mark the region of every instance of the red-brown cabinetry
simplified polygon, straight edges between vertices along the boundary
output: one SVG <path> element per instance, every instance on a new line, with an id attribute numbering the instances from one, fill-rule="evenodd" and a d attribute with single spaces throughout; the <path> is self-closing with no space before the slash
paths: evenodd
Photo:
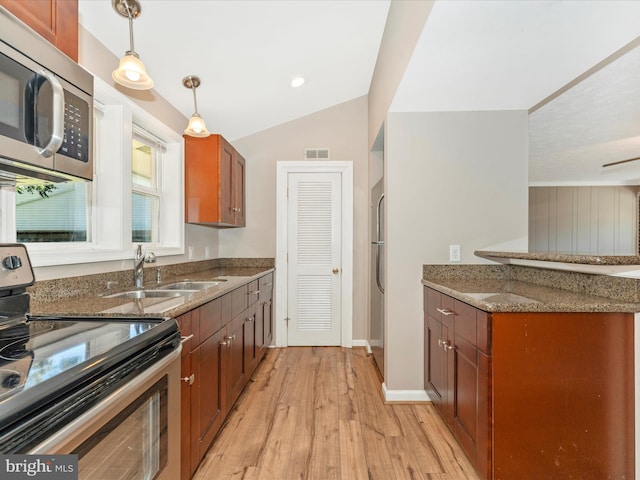
<path id="1" fill-rule="evenodd" d="M 191 477 L 214 440 L 226 416 L 240 395 L 253 372 L 264 355 L 264 351 L 257 342 L 255 325 L 258 316 L 260 279 L 251 282 L 178 317 L 183 342 L 182 363 L 182 386 L 181 409 L 182 416 L 181 437 L 181 479 L 185 480 Z"/>
<path id="2" fill-rule="evenodd" d="M 226 227 L 234 227 L 245 226 L 246 221 L 245 202 L 245 159 L 237 152 L 233 146 L 220 135 L 213 135 L 203 138 L 185 136 L 185 214 L 186 222 L 211 226 Z"/>
<path id="3" fill-rule="evenodd" d="M 424 365 L 425 390 L 482 478 L 508 480 L 515 479 L 634 478 L 634 430 L 633 313 L 608 313 L 486 312 L 425 286 L 424 293 L 425 349 Z"/>
<path id="4" fill-rule="evenodd" d="M 5 8 L 60 50 L 75 61 L 78 62 L 78 0 L 0 0 L 0 6 Z"/>

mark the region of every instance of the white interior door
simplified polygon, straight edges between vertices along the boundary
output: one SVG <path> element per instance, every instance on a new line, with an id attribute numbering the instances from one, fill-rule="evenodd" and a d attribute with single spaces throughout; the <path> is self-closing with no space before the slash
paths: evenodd
<path id="1" fill-rule="evenodd" d="M 287 233 L 288 285 L 288 322 L 287 333 L 289 346 L 302 345 L 325 346 L 341 344 L 341 312 L 342 244 L 341 219 L 342 205 L 340 172 L 321 173 L 288 173 Z"/>

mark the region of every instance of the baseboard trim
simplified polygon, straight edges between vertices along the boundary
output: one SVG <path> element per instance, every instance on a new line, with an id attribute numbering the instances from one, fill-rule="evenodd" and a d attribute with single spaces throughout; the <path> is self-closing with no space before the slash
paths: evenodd
<path id="1" fill-rule="evenodd" d="M 431 402 L 425 390 L 389 390 L 384 382 L 382 384 L 382 395 L 385 403 L 423 404 L 427 404 Z"/>
<path id="2" fill-rule="evenodd" d="M 370 349 L 367 340 L 354 340 L 356 339 L 352 340 L 352 346 L 355 347 L 365 347 L 367 348 L 367 352 L 370 353 Z"/>

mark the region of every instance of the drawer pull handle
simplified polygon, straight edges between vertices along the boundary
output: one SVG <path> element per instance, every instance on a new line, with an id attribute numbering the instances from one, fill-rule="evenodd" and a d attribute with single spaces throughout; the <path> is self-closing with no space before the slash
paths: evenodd
<path id="1" fill-rule="evenodd" d="M 182 336 L 181 339 L 181 343 L 183 344 L 188 341 L 192 339 L 194 336 L 195 335 L 191 334 L 187 336 Z"/>
<path id="2" fill-rule="evenodd" d="M 225 347 L 228 346 L 229 346 L 230 342 L 231 341 L 229 341 L 225 339 L 225 340 L 220 342 L 220 345 Z"/>
<path id="3" fill-rule="evenodd" d="M 247 322 L 251 322 L 254 321 L 254 318 L 252 317 L 248 317 L 244 320 Z"/>
<path id="4" fill-rule="evenodd" d="M 181 378 L 182 381 L 187 383 L 192 386 L 195 380 L 195 375 L 193 374 L 189 375 L 191 376 Z"/>
<path id="5" fill-rule="evenodd" d="M 448 316 L 455 315 L 455 312 L 451 311 L 452 310 L 437 308 L 436 310 L 443 315 Z"/>
<path id="6" fill-rule="evenodd" d="M 260 290 L 256 290 L 248 292 L 248 295 L 258 295 L 260 292 Z"/>

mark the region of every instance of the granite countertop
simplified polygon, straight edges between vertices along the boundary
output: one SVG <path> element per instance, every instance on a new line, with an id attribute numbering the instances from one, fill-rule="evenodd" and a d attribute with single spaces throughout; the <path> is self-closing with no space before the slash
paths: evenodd
<path id="1" fill-rule="evenodd" d="M 616 266 L 621 266 L 640 265 L 640 257 L 632 255 L 599 255 L 545 252 L 525 252 L 483 251 L 474 251 L 475 256 L 492 259 L 513 259 L 548 262 L 554 262 L 589 265 Z"/>
<path id="2" fill-rule="evenodd" d="M 148 290 L 185 280 L 200 281 L 210 281 L 214 279 L 224 279 L 220 284 L 205 290 L 200 290 L 185 296 L 135 299 L 127 298 L 108 298 L 105 296 L 124 291 L 137 290 L 133 288 L 105 288 L 101 292 L 88 293 L 84 295 L 53 299 L 40 299 L 32 297 L 30 311 L 31 315 L 44 315 L 51 316 L 62 315 L 107 317 L 112 316 L 137 317 L 176 317 L 248 283 L 274 270 L 266 267 L 237 267 L 233 268 L 214 268 L 193 273 L 165 278 L 161 283 L 145 283 L 144 289 Z"/>
<path id="3" fill-rule="evenodd" d="M 640 299 L 638 293 L 638 282 L 599 275 L 591 275 L 572 272 L 562 272 L 507 265 L 458 265 L 450 269 L 448 265 L 424 265 L 422 284 L 485 311 L 496 312 L 640 312 Z"/>

